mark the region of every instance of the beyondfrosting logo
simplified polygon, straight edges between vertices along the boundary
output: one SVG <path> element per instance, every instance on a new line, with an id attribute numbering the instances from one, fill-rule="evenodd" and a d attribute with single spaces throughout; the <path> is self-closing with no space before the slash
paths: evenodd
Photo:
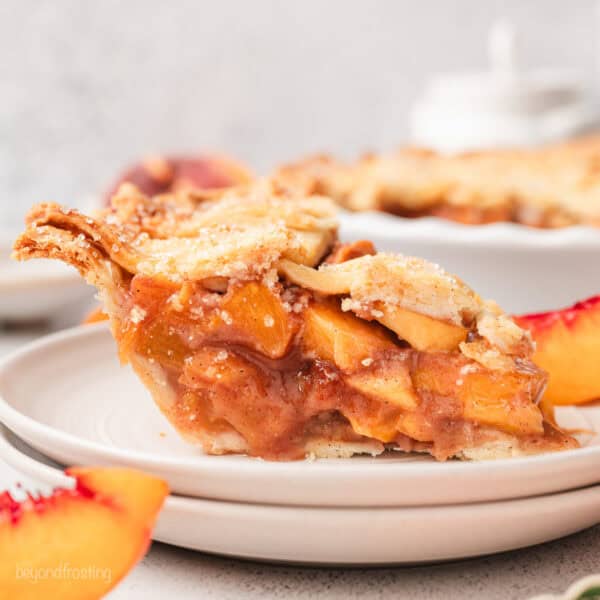
<path id="1" fill-rule="evenodd" d="M 63 563 L 55 567 L 49 568 L 35 567 L 31 565 L 16 565 L 15 572 L 16 579 L 29 581 L 34 584 L 40 581 L 53 579 L 57 580 L 74 581 L 101 580 L 107 583 L 112 582 L 112 570 L 109 568 L 101 568 L 93 565 L 73 567 L 68 563 Z"/>

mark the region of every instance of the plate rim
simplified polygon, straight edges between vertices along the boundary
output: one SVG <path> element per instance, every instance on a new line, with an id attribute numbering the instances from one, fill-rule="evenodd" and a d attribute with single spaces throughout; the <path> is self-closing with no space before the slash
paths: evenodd
<path id="1" fill-rule="evenodd" d="M 221 505 L 251 507 L 269 509 L 283 509 L 287 511 L 303 510 L 363 512 L 376 510 L 381 511 L 423 512 L 436 511 L 444 509 L 483 508 L 489 506 L 509 504 L 528 503 L 538 500 L 559 497 L 588 492 L 594 489 L 600 490 L 600 483 L 597 483 L 568 490 L 561 490 L 550 493 L 517 498 L 501 499 L 469 503 L 449 503 L 436 505 L 416 506 L 384 506 L 378 507 L 356 506 L 302 506 L 279 504 L 271 504 L 256 502 L 241 502 L 222 499 L 200 498 L 174 493 L 171 490 L 165 500 L 165 505 L 177 506 L 194 505 Z M 72 485 L 75 479 L 68 475 L 58 466 L 47 465 L 14 445 L 8 438 L 12 435 L 29 446 L 29 444 L 5 425 L 0 422 L 0 457 L 5 459 L 4 450 L 14 457 L 14 461 L 9 458 L 7 462 L 17 470 L 29 477 L 51 486 Z M 31 464 L 31 471 L 21 469 L 22 464 Z M 44 455 L 51 462 L 59 463 Z M 56 484 L 50 481 L 55 480 Z"/>

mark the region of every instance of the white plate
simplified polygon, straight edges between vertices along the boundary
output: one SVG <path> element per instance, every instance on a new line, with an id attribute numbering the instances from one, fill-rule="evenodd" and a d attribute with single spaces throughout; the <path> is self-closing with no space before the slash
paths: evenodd
<path id="1" fill-rule="evenodd" d="M 600 228 L 576 226 L 552 230 L 543 230 L 510 223 L 498 223 L 474 226 L 461 224 L 437 218 L 408 219 L 382 213 L 364 212 L 360 213 L 344 213 L 340 216 L 341 226 L 340 236 L 342 240 L 372 239 L 378 249 L 426 258 L 441 265 L 448 271 L 458 275 L 482 296 L 497 301 L 504 310 L 517 314 L 547 310 L 568 306 L 577 301 L 600 293 Z"/>
<path id="2" fill-rule="evenodd" d="M 0 367 L 0 420 L 39 451 L 65 464 L 117 464 L 140 468 L 164 478 L 176 493 L 207 498 L 265 503 L 327 506 L 417 506 L 495 500 L 536 495 L 600 483 L 600 438 L 586 439 L 587 447 L 571 451 L 533 457 L 478 463 L 451 461 L 441 464 L 423 456 L 391 453 L 383 457 L 283 462 L 270 462 L 243 456 L 206 456 L 198 449 L 182 441 L 156 407 L 145 389 L 129 369 L 118 366 L 114 341 L 104 324 L 68 330 L 34 342 L 3 361 Z M 587 427 L 600 425 L 600 408 L 583 410 L 571 409 L 562 413 L 572 427 Z"/>
<path id="3" fill-rule="evenodd" d="M 251 559 L 319 564 L 364 565 L 418 563 L 464 558 L 521 548 L 567 535 L 600 522 L 600 485 L 573 491 L 533 498 L 476 504 L 412 508 L 330 508 L 278 506 L 204 500 L 179 496 L 168 496 L 152 535 L 155 540 L 202 551 Z M 0 456 L 14 468 L 49 488 L 57 486 L 71 486 L 73 482 L 47 460 L 0 427 Z"/>
<path id="4" fill-rule="evenodd" d="M 93 291 L 85 283 L 75 269 L 55 260 L 37 259 L 25 262 L 17 262 L 10 258 L 14 237 L 6 233 L 0 233 L 0 320 L 17 321 L 27 321 L 47 318 L 56 314 L 61 308 L 71 305 L 84 298 L 91 298 Z"/>

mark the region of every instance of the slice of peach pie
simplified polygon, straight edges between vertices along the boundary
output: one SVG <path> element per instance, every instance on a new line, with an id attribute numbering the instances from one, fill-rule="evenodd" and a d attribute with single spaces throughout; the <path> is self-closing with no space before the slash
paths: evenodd
<path id="1" fill-rule="evenodd" d="M 40 204 L 29 213 L 27 228 L 14 245 L 16 258 L 55 257 L 74 265 L 100 292 L 123 362 L 129 362 L 152 394 L 161 411 L 187 440 L 200 445 L 210 454 L 241 453 L 277 460 L 317 457 L 347 457 L 357 453 L 379 454 L 387 448 L 431 453 L 435 458 L 485 459 L 575 448 L 578 442 L 551 425 L 537 405 L 548 377 L 531 362 L 531 338 L 495 305 L 481 300 L 471 289 L 439 267 L 416 258 L 375 252 L 369 241 L 343 245 L 337 241 L 334 205 L 325 197 L 299 197 L 267 180 L 217 193 L 190 192 L 148 198 L 129 184 L 121 187 L 107 210 L 92 218 L 54 204 Z"/>

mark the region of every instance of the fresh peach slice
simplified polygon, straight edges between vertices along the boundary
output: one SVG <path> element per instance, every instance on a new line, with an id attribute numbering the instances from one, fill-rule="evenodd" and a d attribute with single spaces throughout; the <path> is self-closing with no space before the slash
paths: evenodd
<path id="1" fill-rule="evenodd" d="M 16 502 L 7 491 L 0 495 L 0 598 L 24 600 L 73 600 L 101 598 L 120 581 L 145 553 L 150 543 L 150 534 L 158 513 L 168 492 L 166 482 L 135 470 L 120 468 L 72 468 L 65 472 L 76 479 L 75 489 L 57 488 L 50 497 L 28 497 L 22 502 Z"/>
<path id="2" fill-rule="evenodd" d="M 600 399 L 600 296 L 595 296 L 565 309 L 521 316 L 514 318 L 518 325 L 530 331 L 537 346 L 533 361 L 549 373 L 549 382 L 544 398 L 544 403 L 555 405 L 579 404 Z"/>
<path id="3" fill-rule="evenodd" d="M 213 154 L 196 156 L 183 156 L 170 157 L 158 156 L 146 158 L 142 162 L 131 167 L 123 173 L 111 187 L 105 198 L 105 203 L 109 204 L 111 198 L 122 183 L 128 182 L 134 184 L 144 193 L 151 196 L 185 188 L 208 189 L 215 189 L 228 187 L 246 183 L 252 179 L 250 172 L 241 164 L 230 158 Z"/>

